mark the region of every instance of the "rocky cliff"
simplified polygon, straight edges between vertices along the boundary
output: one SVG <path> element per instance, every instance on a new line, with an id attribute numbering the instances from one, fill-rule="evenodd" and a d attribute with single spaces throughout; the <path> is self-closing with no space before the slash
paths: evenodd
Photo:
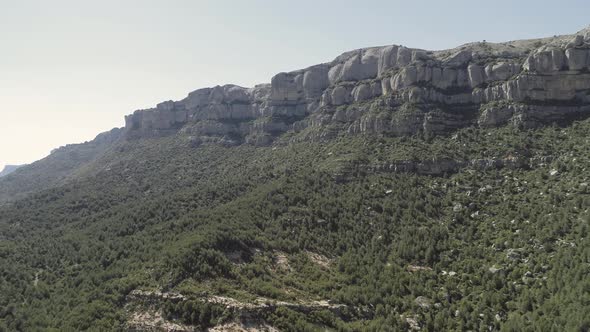
<path id="1" fill-rule="evenodd" d="M 360 49 L 345 53 L 330 62 L 291 72 L 279 73 L 273 77 L 270 84 L 263 84 L 250 88 L 229 85 L 200 89 L 192 92 L 183 100 L 162 102 L 152 109 L 139 110 L 125 118 L 128 137 L 142 137 L 180 132 L 189 136 L 193 142 L 213 141 L 228 144 L 252 143 L 258 145 L 268 144 L 278 135 L 287 132 L 301 132 L 305 138 L 329 137 L 343 133 L 380 133 L 394 135 L 411 135 L 416 133 L 439 134 L 470 125 L 485 127 L 504 125 L 510 123 L 523 128 L 535 127 L 546 123 L 561 122 L 590 115 L 590 27 L 575 34 L 538 39 L 500 43 L 478 42 L 467 44 L 450 50 L 430 51 L 395 45 Z"/>

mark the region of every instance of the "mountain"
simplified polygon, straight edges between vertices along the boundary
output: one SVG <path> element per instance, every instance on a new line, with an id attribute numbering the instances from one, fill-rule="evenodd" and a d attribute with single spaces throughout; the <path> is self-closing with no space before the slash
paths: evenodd
<path id="1" fill-rule="evenodd" d="M 101 135 L 91 142 L 63 147 L 0 181 L 0 331 L 60 330 L 211 331 L 327 331 L 472 330 L 507 331 L 588 330 L 589 290 L 590 156 L 590 29 L 572 35 L 503 43 L 476 42 L 446 51 L 427 51 L 396 46 L 368 48 L 345 53 L 331 62 L 272 77 L 271 83 L 249 89 L 231 85 L 196 90 L 180 101 L 170 101 L 126 116 L 126 126 Z"/>
<path id="2" fill-rule="evenodd" d="M 8 175 L 12 173 L 22 166 L 23 165 L 6 165 L 2 171 L 0 173 L 0 177 Z"/>
<path id="3" fill-rule="evenodd" d="M 95 159 L 112 146 L 121 136 L 123 132 L 121 129 L 114 129 L 110 131 L 99 135 L 94 140 L 80 144 L 72 144 L 53 150 L 49 156 L 37 162 L 21 167 L 18 176 L 7 177 L 0 179 L 0 206 L 4 203 L 12 201 L 25 196 L 30 193 L 56 186 L 75 177 L 76 173 L 83 171 L 84 166 Z"/>
<path id="4" fill-rule="evenodd" d="M 588 116 L 590 109 L 589 37 L 590 27 L 573 35 L 499 43 L 478 42 L 443 51 L 429 51 L 394 45 L 361 49 L 345 53 L 330 62 L 291 72 L 276 74 L 269 84 L 262 84 L 250 89 L 232 85 L 219 86 L 192 91 L 184 100 L 162 102 L 152 109 L 137 111 L 126 118 L 126 127 L 132 135 L 140 137 L 173 133 L 179 130 L 199 141 L 217 141 L 227 144 L 251 143 L 257 145 L 268 145 L 278 136 L 287 132 L 304 133 L 303 138 L 323 138 L 334 137 L 341 133 L 354 134 L 371 133 L 397 135 L 412 135 L 418 133 L 435 135 L 470 126 L 494 127 L 512 123 L 521 128 L 534 128 L 544 124 L 567 121 Z"/>

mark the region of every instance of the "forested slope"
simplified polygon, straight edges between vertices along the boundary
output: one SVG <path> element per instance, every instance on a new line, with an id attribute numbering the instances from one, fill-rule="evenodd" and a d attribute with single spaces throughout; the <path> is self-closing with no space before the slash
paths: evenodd
<path id="1" fill-rule="evenodd" d="M 520 130 L 510 126 L 492 129 L 466 128 L 444 136 L 389 137 L 382 135 L 342 135 L 326 141 L 308 141 L 286 136 L 267 148 L 244 145 L 225 147 L 216 143 L 193 144 L 180 133 L 164 137 L 123 140 L 76 172 L 75 180 L 42 190 L 0 207 L 0 330 L 117 330 L 161 326 L 187 330 L 247 324 L 286 331 L 319 330 L 421 330 L 586 331 L 590 325 L 590 247 L 588 237 L 590 197 L 590 119 L 560 127 L 550 126 L 533 130 Z"/>

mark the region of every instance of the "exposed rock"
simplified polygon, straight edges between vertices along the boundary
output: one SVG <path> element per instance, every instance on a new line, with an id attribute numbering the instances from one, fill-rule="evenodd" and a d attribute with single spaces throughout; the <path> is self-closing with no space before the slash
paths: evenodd
<path id="1" fill-rule="evenodd" d="M 493 266 L 488 269 L 490 273 L 494 274 L 499 272 L 502 271 L 502 268 L 499 268 L 495 266 Z"/>
<path id="2" fill-rule="evenodd" d="M 471 87 L 474 88 L 480 85 L 485 82 L 484 72 L 482 67 L 476 64 L 470 64 L 467 69 L 468 69 L 468 72 L 470 84 Z"/>
<path id="3" fill-rule="evenodd" d="M 245 322 L 233 322 L 219 325 L 214 327 L 207 330 L 209 332 L 279 332 L 279 330 L 263 322 L 253 321 L 255 322 L 249 321 Z"/>
<path id="4" fill-rule="evenodd" d="M 306 254 L 312 262 L 313 262 L 324 268 L 329 268 L 332 263 L 332 260 L 323 255 L 317 253 L 306 251 Z"/>
<path id="5" fill-rule="evenodd" d="M 281 252 L 276 252 L 273 257 L 274 261 L 274 265 L 277 271 L 290 272 L 292 271 L 291 265 L 290 267 L 289 262 L 288 256 L 285 253 Z"/>
<path id="6" fill-rule="evenodd" d="M 510 248 L 512 249 L 508 249 L 506 253 L 506 257 L 512 260 L 519 260 L 521 257 L 521 250 L 517 249 L 514 249 Z"/>
<path id="7" fill-rule="evenodd" d="M 409 316 L 400 315 L 400 316 L 408 325 L 410 331 L 419 331 L 421 330 L 421 326 L 419 321 L 419 317 L 417 315 Z"/>
<path id="8" fill-rule="evenodd" d="M 419 296 L 415 299 L 415 303 L 422 308 L 427 309 L 429 309 L 432 304 L 432 301 L 428 298 L 423 296 Z"/>
<path id="9" fill-rule="evenodd" d="M 369 99 L 373 97 L 373 91 L 370 84 L 369 84 L 364 83 L 359 85 L 354 88 L 352 93 L 353 95 L 354 101 L 364 101 Z"/>
<path id="10" fill-rule="evenodd" d="M 327 300 L 317 301 L 285 302 L 266 298 L 258 298 L 252 301 L 244 302 L 228 297 L 211 295 L 200 297 L 193 297 L 189 299 L 223 306 L 227 314 L 234 318 L 232 322 L 224 321 L 221 326 L 214 327 L 211 331 L 223 331 L 223 326 L 234 326 L 243 327 L 253 325 L 268 328 L 268 331 L 276 331 L 259 319 L 279 308 L 284 308 L 306 314 L 327 310 L 344 319 L 350 319 L 351 314 L 365 316 L 369 314 L 362 309 L 339 304 L 334 304 Z M 188 331 L 201 331 L 197 326 L 183 325 L 166 320 L 156 308 L 162 308 L 164 302 L 181 303 L 189 298 L 181 294 L 152 291 L 133 290 L 127 297 L 125 307 L 128 312 L 127 328 L 141 330 Z M 161 329 L 162 325 L 171 329 Z"/>
<path id="11" fill-rule="evenodd" d="M 587 69 L 589 64 L 589 56 L 590 50 L 586 49 L 579 49 L 571 48 L 564 51 L 567 58 L 567 65 L 570 70 L 578 70 Z"/>
<path id="12" fill-rule="evenodd" d="M 250 89 L 232 85 L 217 86 L 193 91 L 184 100 L 163 102 L 151 109 L 137 111 L 125 118 L 128 137 L 175 134 L 185 126 L 191 126 L 193 132 L 184 131 L 195 137 L 202 135 L 221 138 L 225 135 L 233 135 L 233 141 L 268 145 L 277 136 L 287 131 L 302 131 L 306 126 L 319 127 L 321 137 L 335 136 L 338 130 L 351 134 L 366 133 L 383 133 L 393 135 L 412 135 L 419 132 L 441 134 L 474 124 L 489 127 L 512 124 L 520 128 L 532 128 L 545 124 L 590 116 L 590 53 L 589 34 L 585 30 L 575 35 L 500 43 L 470 43 L 454 49 L 434 52 L 394 45 L 361 49 L 345 53 L 330 62 L 295 71 L 280 73 L 273 77 L 270 84 L 262 84 Z M 339 129 L 333 128 L 334 120 L 339 124 Z M 198 127 L 195 122 L 205 122 Z"/>
<path id="13" fill-rule="evenodd" d="M 271 81 L 271 100 L 276 104 L 283 104 L 290 103 L 294 104 L 299 102 L 303 96 L 303 74 L 296 72 L 294 73 L 280 73 L 274 76 Z"/>
<path id="14" fill-rule="evenodd" d="M 428 271 L 432 271 L 432 268 L 424 266 L 410 265 L 408 265 L 407 270 L 410 272 Z"/>
<path id="15" fill-rule="evenodd" d="M 329 80 L 328 75 L 329 67 L 326 65 L 320 65 L 311 67 L 306 70 L 303 79 L 303 90 L 307 99 L 314 99 L 320 97 L 322 93 L 329 85 Z"/>

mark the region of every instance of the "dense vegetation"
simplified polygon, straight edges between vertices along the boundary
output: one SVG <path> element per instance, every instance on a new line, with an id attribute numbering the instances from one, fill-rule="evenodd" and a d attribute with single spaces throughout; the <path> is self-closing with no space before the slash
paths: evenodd
<path id="1" fill-rule="evenodd" d="M 215 295 L 249 304 L 259 297 L 299 304 L 323 300 L 344 305 L 339 314 L 329 310 L 314 310 L 310 314 L 282 306 L 262 313 L 260 319 L 284 331 L 328 329 L 347 331 L 395 331 L 419 324 L 423 330 L 586 331 L 590 328 L 590 242 L 588 237 L 590 198 L 590 119 L 564 127 L 548 127 L 533 131 L 521 131 L 508 127 L 490 130 L 467 128 L 448 137 L 408 138 L 348 136 L 321 143 L 303 142 L 265 147 L 203 145 L 194 149 L 180 136 L 124 141 L 77 172 L 77 176 L 60 185 L 31 194 L 0 208 L 0 331 L 71 330 L 124 330 L 130 313 L 129 294 L 136 289 L 184 294 L 188 298 L 180 302 L 163 301 L 160 309 L 168 320 L 205 327 L 237 318 L 235 313 L 197 299 Z M 482 158 L 530 158 L 550 155 L 530 167 L 477 170 L 467 168 L 441 176 L 400 173 L 355 171 L 351 165 L 370 165 L 402 160 L 466 160 Z"/>

